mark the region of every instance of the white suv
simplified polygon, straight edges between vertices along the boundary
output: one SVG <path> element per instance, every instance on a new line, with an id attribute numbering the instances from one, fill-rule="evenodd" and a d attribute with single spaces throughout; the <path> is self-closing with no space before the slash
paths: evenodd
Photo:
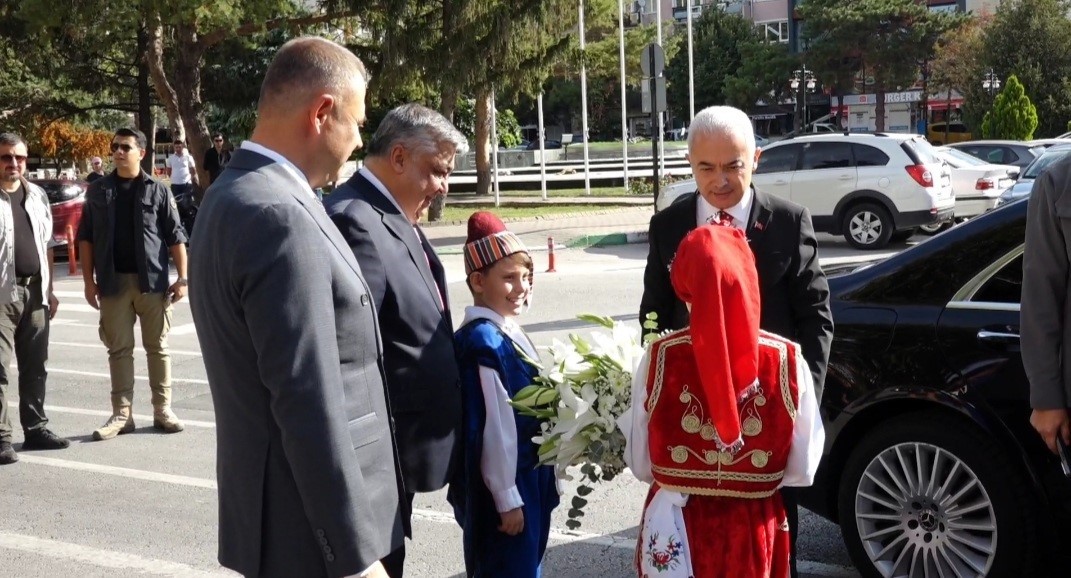
<path id="1" fill-rule="evenodd" d="M 799 136 L 773 143 L 764 148 L 752 181 L 758 190 L 794 201 L 810 210 L 816 231 L 843 235 L 852 246 L 862 249 L 880 249 L 890 242 L 908 239 L 922 225 L 942 222 L 952 218 L 955 200 L 951 185 L 950 170 L 937 156 L 932 146 L 920 135 L 889 133 L 836 133 Z M 665 197 L 678 196 L 695 191 L 695 181 L 691 180 L 673 184 L 665 190 Z"/>

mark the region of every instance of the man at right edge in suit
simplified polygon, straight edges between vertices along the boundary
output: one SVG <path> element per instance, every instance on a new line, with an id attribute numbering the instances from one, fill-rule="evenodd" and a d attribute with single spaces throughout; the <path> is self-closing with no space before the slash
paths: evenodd
<path id="1" fill-rule="evenodd" d="M 785 199 L 765 194 L 751 186 L 752 175 L 759 161 L 761 150 L 756 148 L 751 120 L 742 110 L 726 106 L 711 106 L 697 113 L 688 131 L 688 157 L 698 189 L 697 193 L 670 206 L 652 217 L 649 229 L 649 253 L 644 276 L 644 289 L 640 307 L 641 324 L 649 313 L 655 313 L 659 331 L 680 329 L 688 325 L 688 309 L 676 296 L 670 281 L 670 268 L 679 244 L 686 234 L 701 223 L 717 222 L 744 230 L 758 269 L 761 299 L 760 328 L 798 343 L 811 372 L 819 407 L 833 331 L 827 280 L 819 265 L 816 239 L 809 211 Z M 796 540 L 798 521 L 798 499 L 795 488 L 783 488 L 782 495 L 788 516 L 792 542 L 791 568 L 793 578 L 798 575 L 796 567 Z"/>
<path id="2" fill-rule="evenodd" d="M 1057 438 L 1071 445 L 1071 327 L 1071 293 L 1069 283 L 1071 274 L 1071 160 L 1065 159 L 1051 166 L 1034 183 L 1027 211 L 1020 320 L 1022 362 L 1029 382 L 1032 412 L 1030 421 L 1051 451 L 1057 452 Z"/>
<path id="3" fill-rule="evenodd" d="M 371 298 L 359 266 L 346 243 L 327 216 L 313 189 L 337 180 L 340 169 L 360 142 L 359 128 L 364 121 L 367 75 L 361 61 L 340 45 L 321 38 L 303 37 L 285 43 L 269 66 L 260 93 L 257 122 L 251 137 L 237 150 L 201 206 L 195 229 L 201 243 L 190 260 L 191 305 L 212 395 L 217 425 L 217 472 L 219 503 L 219 562 L 245 576 L 291 578 L 386 577 L 381 558 L 402 545 L 401 488 L 383 371 L 383 350 Z"/>

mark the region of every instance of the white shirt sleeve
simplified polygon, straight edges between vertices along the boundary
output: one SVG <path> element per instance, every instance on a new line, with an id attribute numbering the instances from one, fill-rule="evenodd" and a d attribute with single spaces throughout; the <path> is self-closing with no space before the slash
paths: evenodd
<path id="1" fill-rule="evenodd" d="M 523 506 L 523 501 L 516 485 L 516 474 L 518 450 L 517 430 L 512 408 L 509 404 L 509 397 L 496 370 L 480 365 L 479 374 L 484 401 L 486 417 L 483 432 L 483 443 L 481 453 L 481 472 L 484 482 L 491 493 L 498 512 L 502 513 Z"/>
<path id="2" fill-rule="evenodd" d="M 187 158 L 187 165 L 191 172 L 192 173 L 196 168 L 196 163 L 192 155 L 188 153 L 186 156 Z"/>
<path id="3" fill-rule="evenodd" d="M 650 362 L 650 348 L 642 358 L 633 376 L 631 395 L 631 406 L 618 420 L 618 424 L 624 435 L 626 442 L 624 457 L 626 463 L 630 468 L 637 479 L 650 483 L 653 479 L 648 443 L 649 435 L 648 429 L 649 417 L 646 408 L 647 385 L 646 380 Z"/>
<path id="4" fill-rule="evenodd" d="M 812 376 L 808 366 L 797 348 L 796 359 L 796 382 L 798 386 L 799 400 L 796 419 L 792 435 L 792 442 L 784 477 L 780 485 L 782 487 L 803 487 L 812 485 L 818 466 L 823 454 L 825 437 L 814 389 Z"/>

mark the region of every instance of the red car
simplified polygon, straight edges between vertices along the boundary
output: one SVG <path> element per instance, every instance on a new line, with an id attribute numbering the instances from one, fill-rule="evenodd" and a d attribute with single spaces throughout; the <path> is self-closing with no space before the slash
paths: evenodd
<path id="1" fill-rule="evenodd" d="M 43 188 L 49 200 L 53 221 L 53 236 L 56 242 L 66 245 L 67 241 L 66 229 L 69 224 L 76 233 L 82 215 L 86 192 L 88 185 L 85 181 L 80 180 L 50 179 L 31 179 L 31 182 Z"/>

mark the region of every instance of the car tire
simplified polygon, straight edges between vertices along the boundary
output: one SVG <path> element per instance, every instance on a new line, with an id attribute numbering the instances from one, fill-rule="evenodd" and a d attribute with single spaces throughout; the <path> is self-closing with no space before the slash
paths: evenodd
<path id="1" fill-rule="evenodd" d="M 948 229 L 953 225 L 953 221 L 948 220 L 943 222 L 926 225 L 919 226 L 919 231 L 923 234 L 930 236 L 935 235 Z"/>
<path id="2" fill-rule="evenodd" d="M 1029 480 L 987 433 L 965 421 L 951 423 L 944 413 L 927 412 L 908 415 L 876 428 L 863 438 L 846 463 L 839 486 L 838 511 L 844 540 L 854 564 L 864 577 L 919 576 L 1032 576 L 1031 562 L 1037 560 L 1038 502 L 1032 497 Z"/>
<path id="3" fill-rule="evenodd" d="M 850 207 L 845 213 L 842 223 L 842 230 L 845 238 L 854 248 L 868 250 L 880 249 L 886 246 L 894 232 L 892 219 L 885 207 L 872 203 L 861 203 Z"/>

